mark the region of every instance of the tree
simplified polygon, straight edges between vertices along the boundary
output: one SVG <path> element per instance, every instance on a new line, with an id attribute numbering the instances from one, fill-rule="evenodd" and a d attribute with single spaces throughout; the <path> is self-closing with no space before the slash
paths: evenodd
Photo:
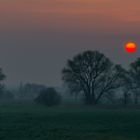
<path id="1" fill-rule="evenodd" d="M 37 97 L 40 91 L 41 91 L 47 87 L 44 85 L 37 84 L 33 83 L 29 83 L 23 84 L 21 82 L 18 90 L 18 95 L 20 98 L 29 99 L 33 99 Z"/>
<path id="2" fill-rule="evenodd" d="M 40 93 L 39 95 L 35 100 L 35 102 L 38 103 L 49 106 L 52 106 L 60 104 L 61 100 L 61 97 L 54 88 L 45 88 L 47 89 L 43 89 Z"/>
<path id="3" fill-rule="evenodd" d="M 121 76 L 121 78 L 120 76 L 122 83 L 121 81 L 122 84 L 120 89 L 122 92 L 122 97 L 123 99 L 122 100 L 124 105 L 127 105 L 130 101 L 131 94 L 132 90 L 132 83 L 131 85 L 132 81 L 132 77 L 130 76 L 130 72 L 126 70 L 123 69 Z"/>
<path id="4" fill-rule="evenodd" d="M 2 69 L 0 67 L 0 96 L 2 96 L 4 87 L 3 81 L 6 77 L 3 73 Z"/>
<path id="5" fill-rule="evenodd" d="M 120 65 L 113 65 L 113 63 L 106 57 L 101 53 L 97 51 L 86 51 L 82 53 L 75 56 L 72 60 L 68 60 L 66 67 L 63 69 L 62 74 L 62 78 L 67 85 L 71 92 L 76 93 L 80 93 L 84 94 L 86 104 L 92 105 L 93 104 L 97 104 L 103 95 L 110 91 L 113 91 L 121 86 L 121 81 L 120 77 L 123 71 L 123 70 Z"/>
<path id="6" fill-rule="evenodd" d="M 138 100 L 140 95 L 140 58 L 138 58 L 135 62 L 131 63 L 130 66 L 129 72 L 131 77 L 131 90 L 132 88 L 134 95 L 133 93 L 134 99 L 134 103 L 137 104 L 138 104 Z"/>

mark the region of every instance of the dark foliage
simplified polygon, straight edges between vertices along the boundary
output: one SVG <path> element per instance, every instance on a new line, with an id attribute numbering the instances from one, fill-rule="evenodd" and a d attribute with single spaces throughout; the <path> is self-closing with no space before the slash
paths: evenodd
<path id="1" fill-rule="evenodd" d="M 61 97 L 54 88 L 45 88 L 47 89 L 43 89 L 40 93 L 39 95 L 35 100 L 35 102 L 38 103 L 49 106 L 52 106 L 57 105 L 61 103 Z"/>
<path id="2" fill-rule="evenodd" d="M 140 91 L 140 59 L 139 57 L 136 61 L 130 64 L 130 70 L 129 71 L 131 79 L 131 88 L 133 95 L 134 99 L 134 103 L 137 104 L 139 103 Z"/>
<path id="3" fill-rule="evenodd" d="M 113 63 L 106 57 L 101 53 L 97 51 L 86 51 L 82 53 L 75 56 L 72 60 L 68 60 L 66 67 L 62 70 L 63 78 L 64 82 L 66 83 L 71 91 L 71 92 L 76 93 L 74 94 L 80 93 L 84 94 L 86 104 L 97 104 L 103 95 L 106 94 L 111 91 L 112 92 L 116 89 L 120 87 L 122 84 L 122 79 L 120 78 L 124 71 L 120 65 L 113 65 Z"/>

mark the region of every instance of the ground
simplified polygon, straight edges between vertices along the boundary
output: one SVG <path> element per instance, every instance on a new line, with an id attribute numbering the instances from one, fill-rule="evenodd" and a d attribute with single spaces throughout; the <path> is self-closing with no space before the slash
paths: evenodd
<path id="1" fill-rule="evenodd" d="M 0 104 L 0 140 L 140 140 L 140 109 L 130 109 L 126 108 L 120 109 L 100 109 L 89 107 L 62 107 L 64 106 L 48 108 L 44 106 L 41 106 L 32 104 L 14 104 L 8 103 L 10 104 Z"/>

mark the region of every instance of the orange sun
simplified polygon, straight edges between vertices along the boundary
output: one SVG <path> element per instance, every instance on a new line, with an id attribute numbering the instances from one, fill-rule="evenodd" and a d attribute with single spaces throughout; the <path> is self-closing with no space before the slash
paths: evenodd
<path id="1" fill-rule="evenodd" d="M 135 53 L 137 51 L 137 47 L 136 43 L 132 42 L 130 42 L 126 44 L 125 47 L 126 52 L 131 53 Z"/>

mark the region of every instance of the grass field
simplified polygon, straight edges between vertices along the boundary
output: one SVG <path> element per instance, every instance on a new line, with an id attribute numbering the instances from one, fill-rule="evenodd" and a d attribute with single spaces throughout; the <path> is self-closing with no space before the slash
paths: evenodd
<path id="1" fill-rule="evenodd" d="M 126 109 L 114 109 L 116 110 L 108 109 L 98 109 L 86 107 L 59 107 L 47 108 L 43 106 L 32 105 L 26 104 L 0 104 L 0 140 L 140 140 L 140 110 L 136 109 L 132 110 Z"/>

